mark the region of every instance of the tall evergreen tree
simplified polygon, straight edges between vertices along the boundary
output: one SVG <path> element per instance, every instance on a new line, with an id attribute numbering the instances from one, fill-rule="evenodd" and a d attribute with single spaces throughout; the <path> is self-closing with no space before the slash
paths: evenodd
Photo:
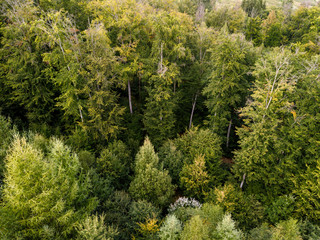
<path id="1" fill-rule="evenodd" d="M 60 140 L 52 139 L 49 144 L 47 153 L 43 152 L 36 144 L 28 142 L 25 138 L 21 138 L 17 137 L 14 141 L 10 150 L 6 158 L 6 170 L 1 204 L 0 209 L 1 214 L 0 225 L 0 232 L 4 234 L 4 238 L 12 239 L 20 237 L 30 239 L 64 239 L 71 238 L 75 232 L 75 227 L 77 223 L 85 218 L 96 206 L 96 199 L 89 197 L 90 189 L 90 180 L 81 173 L 80 164 L 76 155 L 71 152 Z"/>
<path id="2" fill-rule="evenodd" d="M 171 178 L 167 171 L 162 170 L 159 165 L 159 159 L 157 154 L 155 153 L 154 148 L 150 141 L 148 137 L 144 140 L 144 145 L 140 149 L 136 156 L 135 167 L 134 171 L 136 175 L 130 185 L 129 192 L 134 199 L 146 200 L 155 204 L 162 207 L 169 203 L 174 192 L 174 187 L 171 183 Z"/>
<path id="3" fill-rule="evenodd" d="M 237 112 L 238 108 L 244 106 L 245 100 L 249 93 L 249 88 L 253 78 L 249 74 L 250 68 L 254 63 L 255 59 L 255 55 L 252 47 L 250 43 L 246 42 L 242 35 L 229 35 L 222 30 L 218 39 L 212 50 L 213 51 L 212 56 L 213 70 L 207 81 L 207 83 L 203 91 L 204 95 L 207 97 L 206 104 L 210 114 L 209 117 L 209 125 L 223 140 L 223 148 L 230 152 L 229 146 L 233 150 L 236 143 L 236 139 L 234 134 L 235 126 L 240 126 L 239 116 Z"/>

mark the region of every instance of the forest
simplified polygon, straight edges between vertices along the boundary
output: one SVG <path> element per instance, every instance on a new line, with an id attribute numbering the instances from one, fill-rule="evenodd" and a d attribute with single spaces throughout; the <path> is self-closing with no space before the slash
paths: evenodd
<path id="1" fill-rule="evenodd" d="M 50 240 L 241 240 L 320 240 L 320 1 L 269 0 L 0 0 L 0 240 Z"/>

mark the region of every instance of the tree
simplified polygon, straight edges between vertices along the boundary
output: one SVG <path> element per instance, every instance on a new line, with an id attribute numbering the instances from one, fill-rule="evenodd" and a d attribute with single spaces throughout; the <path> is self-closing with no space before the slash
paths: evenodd
<path id="1" fill-rule="evenodd" d="M 195 157 L 196 159 L 199 155 L 203 155 L 205 160 L 205 166 L 207 170 L 210 177 L 210 182 L 216 185 L 222 181 L 225 177 L 226 173 L 222 167 L 221 157 L 222 153 L 220 145 L 221 145 L 221 141 L 219 137 L 214 133 L 208 129 L 200 129 L 197 127 L 193 127 L 182 135 L 174 140 L 175 145 L 176 145 L 178 150 L 180 150 L 183 155 L 184 159 L 184 164 L 193 164 Z"/>
<path id="2" fill-rule="evenodd" d="M 202 218 L 198 215 L 194 216 L 185 224 L 185 225 L 183 230 L 181 234 L 181 240 L 209 240 L 209 226 L 205 224 Z"/>
<path id="3" fill-rule="evenodd" d="M 174 187 L 171 183 L 171 178 L 168 173 L 169 172 L 159 169 L 159 159 L 157 154 L 155 153 L 154 148 L 150 141 L 148 137 L 145 138 L 144 145 L 140 149 L 136 156 L 134 172 L 135 174 L 134 178 L 130 184 L 129 192 L 134 199 L 143 199 L 148 201 L 158 206 L 162 207 L 166 205 L 170 200 L 174 192 Z"/>
<path id="4" fill-rule="evenodd" d="M 177 219 L 175 215 L 168 215 L 165 220 L 159 231 L 159 234 L 158 234 L 161 240 L 178 240 L 181 232 L 182 230 L 182 226 L 181 222 Z"/>
<path id="5" fill-rule="evenodd" d="M 1 51 L 0 49 L 2 75 L 0 81 L 5 95 L 1 96 L 1 105 L 8 113 L 19 117 L 33 123 L 39 124 L 42 123 L 54 123 L 52 118 L 54 109 L 54 98 L 56 90 L 50 78 L 50 74 L 44 70 L 47 67 L 43 60 L 43 53 L 47 51 L 47 46 L 39 44 L 35 40 L 41 36 L 37 30 L 36 23 L 39 13 L 39 9 L 35 6 L 33 1 L 29 0 L 25 1 L 19 0 L 15 1 L 9 0 L 5 0 L 2 5 L 3 9 L 2 13 L 6 20 L 6 24 L 2 26 L 1 31 Z"/>
<path id="6" fill-rule="evenodd" d="M 243 239 L 243 233 L 239 230 L 237 230 L 235 224 L 236 224 L 234 220 L 233 221 L 230 214 L 226 214 L 220 223 L 218 223 L 216 230 L 216 234 L 215 239 L 220 240 L 239 240 Z"/>
<path id="7" fill-rule="evenodd" d="M 256 17 L 254 18 L 247 18 L 245 32 L 246 39 L 253 42 L 254 46 L 260 46 L 263 42 L 262 25 L 262 21 L 260 17 Z"/>
<path id="8" fill-rule="evenodd" d="M 248 15 L 250 17 L 254 18 L 258 16 L 262 16 L 263 14 L 266 9 L 266 1 L 264 0 L 243 0 L 241 4 L 241 6 L 243 9 Z"/>
<path id="9" fill-rule="evenodd" d="M 181 77 L 180 66 L 184 60 L 191 58 L 191 52 L 187 45 L 188 34 L 192 29 L 192 21 L 189 16 L 176 12 L 171 13 L 159 11 L 153 19 L 152 23 L 154 27 L 152 29 L 152 34 L 154 38 L 150 57 L 144 77 L 147 77 L 146 82 L 146 90 L 148 95 L 146 101 L 143 122 L 146 130 L 154 144 L 158 146 L 163 143 L 165 139 L 173 137 L 177 130 L 175 128 L 176 116 L 175 112 L 177 108 L 178 93 L 178 88 L 181 83 Z"/>
<path id="10" fill-rule="evenodd" d="M 294 120 L 291 113 L 294 105 L 292 97 L 294 92 L 297 78 L 296 72 L 298 68 L 294 69 L 294 63 L 298 56 L 284 49 L 279 50 L 275 49 L 258 61 L 253 72 L 256 80 L 252 95 L 246 106 L 241 111 L 241 115 L 244 119 L 245 125 L 238 129 L 238 134 L 240 138 L 240 150 L 235 152 L 235 159 L 234 172 L 239 179 L 242 179 L 241 188 L 245 180 L 248 185 L 245 187 L 251 192 L 257 193 L 262 191 L 264 196 L 270 200 L 274 196 L 288 194 L 292 191 L 292 185 L 289 180 L 291 175 L 297 171 L 297 162 L 292 155 L 291 147 L 288 138 L 287 126 L 290 127 Z"/>
<path id="11" fill-rule="evenodd" d="M 212 59 L 213 70 L 208 78 L 207 83 L 202 93 L 208 98 L 205 102 L 210 114 L 209 117 L 209 127 L 223 139 L 223 145 L 224 149 L 234 148 L 236 140 L 233 133 L 232 126 L 239 126 L 240 124 L 237 109 L 244 106 L 246 97 L 249 95 L 249 87 L 252 81 L 252 77 L 248 74 L 250 67 L 254 64 L 255 58 L 252 45 L 244 40 L 244 37 L 240 35 L 229 35 L 223 32 L 222 30 L 218 39 L 212 50 L 213 52 L 211 59 Z"/>
<path id="12" fill-rule="evenodd" d="M 50 140 L 48 148 L 48 153 L 44 153 L 32 143 L 23 138 L 16 137 L 6 158 L 6 172 L 5 176 L 0 210 L 1 214 L 0 227 L 2 233 L 12 240 L 16 236 L 35 239 L 53 238 L 57 239 L 64 238 L 69 238 L 75 235 L 75 231 L 76 223 L 82 220 L 94 209 L 97 204 L 96 199 L 89 197 L 90 189 L 90 180 L 81 173 L 80 164 L 76 155 L 72 153 L 70 149 L 59 140 L 55 139 Z"/>
<path id="13" fill-rule="evenodd" d="M 194 161 L 193 163 L 189 165 L 185 165 L 180 173 L 180 182 L 182 189 L 184 189 L 187 194 L 187 196 L 194 197 L 197 199 L 202 199 L 207 195 L 209 187 L 209 177 L 207 172 L 206 171 L 205 162 L 204 157 L 200 155 L 200 156 L 195 157 Z"/>

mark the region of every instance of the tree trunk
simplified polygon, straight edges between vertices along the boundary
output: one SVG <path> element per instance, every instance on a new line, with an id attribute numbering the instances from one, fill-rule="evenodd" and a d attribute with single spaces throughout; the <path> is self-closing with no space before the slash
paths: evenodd
<path id="1" fill-rule="evenodd" d="M 192 107 L 191 116 L 190 114 L 189 129 L 190 129 L 192 125 L 192 121 L 193 117 L 196 104 L 198 94 L 196 93 L 193 103 Z"/>
<path id="2" fill-rule="evenodd" d="M 130 80 L 128 80 L 128 90 L 129 104 L 130 114 L 133 114 L 132 105 L 131 93 L 131 89 Z"/>
<path id="3" fill-rule="evenodd" d="M 244 174 L 243 177 L 243 179 L 240 185 L 241 190 L 242 189 L 246 176 L 246 174 Z"/>
<path id="4" fill-rule="evenodd" d="M 228 131 L 227 134 L 227 139 L 226 146 L 228 149 L 229 145 L 229 139 L 231 130 L 232 122 L 232 118 L 229 123 Z"/>

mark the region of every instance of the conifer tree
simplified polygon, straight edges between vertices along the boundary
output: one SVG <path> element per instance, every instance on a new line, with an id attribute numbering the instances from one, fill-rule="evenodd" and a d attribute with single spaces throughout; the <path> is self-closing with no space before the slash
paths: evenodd
<path id="1" fill-rule="evenodd" d="M 213 70 L 207 81 L 207 83 L 203 91 L 204 95 L 207 97 L 206 104 L 210 114 L 209 117 L 209 127 L 223 139 L 223 148 L 228 150 L 229 146 L 235 145 L 236 140 L 234 136 L 234 125 L 239 126 L 240 124 L 237 109 L 244 106 L 245 100 L 249 93 L 248 89 L 252 81 L 251 77 L 248 73 L 255 60 L 253 50 L 251 45 L 245 41 L 243 36 L 239 35 L 228 35 L 225 28 L 220 33 L 217 43 L 213 48 L 212 60 L 213 64 Z"/>
<path id="2" fill-rule="evenodd" d="M 68 147 L 63 144 L 60 140 L 54 139 L 51 140 L 48 147 L 48 154 L 42 151 L 32 143 L 27 142 L 26 138 L 21 138 L 17 137 L 14 141 L 10 149 L 6 158 L 6 170 L 1 203 L 0 208 L 1 217 L 0 222 L 0 232 L 7 238 L 12 239 L 19 237 L 35 239 L 69 239 L 74 236 L 76 224 L 85 218 L 96 206 L 96 199 L 89 197 L 90 189 L 90 180 L 81 173 L 80 164 L 76 155 L 72 153 Z"/>
<path id="3" fill-rule="evenodd" d="M 136 156 L 134 173 L 135 171 L 135 176 L 129 187 L 129 192 L 134 199 L 139 199 L 146 200 L 156 205 L 162 207 L 168 204 L 174 192 L 174 187 L 171 183 L 171 178 L 167 172 L 159 168 L 159 159 L 157 154 L 155 153 L 154 148 L 150 141 L 148 137 L 144 140 L 144 145 L 140 149 Z"/>

